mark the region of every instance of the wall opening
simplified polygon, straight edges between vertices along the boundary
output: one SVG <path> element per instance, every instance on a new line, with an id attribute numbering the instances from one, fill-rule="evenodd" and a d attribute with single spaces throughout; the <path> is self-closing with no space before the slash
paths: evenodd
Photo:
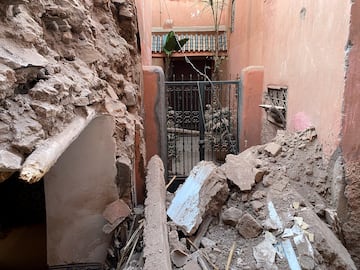
<path id="1" fill-rule="evenodd" d="M 12 177 L 0 184 L 0 269 L 16 270 L 29 269 L 40 270 L 47 269 L 46 225 L 45 195 L 44 190 L 44 181 L 42 180 L 34 184 L 30 184 L 18 178 L 18 173 L 15 173 Z"/>
<path id="2" fill-rule="evenodd" d="M 287 102 L 287 86 L 283 86 L 267 85 L 267 91 L 265 97 L 267 105 L 262 105 L 266 109 L 267 115 L 267 120 L 276 126 L 280 128 L 286 129 L 286 124 Z"/>

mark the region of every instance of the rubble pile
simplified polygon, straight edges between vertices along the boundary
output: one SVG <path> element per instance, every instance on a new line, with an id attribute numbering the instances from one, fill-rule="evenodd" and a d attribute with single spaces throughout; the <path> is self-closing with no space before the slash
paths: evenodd
<path id="1" fill-rule="evenodd" d="M 326 163 L 322 157 L 321 145 L 317 144 L 315 129 L 311 128 L 305 131 L 292 134 L 285 132 L 279 132 L 275 139 L 270 143 L 253 147 L 237 155 L 228 155 L 224 164 L 218 167 L 210 162 L 201 162 L 195 167 L 186 181 L 174 194 L 168 193 L 168 232 L 172 269 L 197 269 L 201 270 L 212 269 L 308 269 L 356 269 L 350 255 L 337 236 L 342 234 L 337 229 L 336 211 L 331 208 L 331 179 L 328 175 Z M 207 195 L 200 190 L 209 190 L 226 185 L 227 192 L 221 197 L 209 195 L 205 204 L 201 203 Z M 217 208 L 212 208 L 207 205 L 223 205 Z M 188 223 L 189 219 L 202 221 Z"/>
<path id="2" fill-rule="evenodd" d="M 0 168 L 1 180 L 5 180 L 15 171 L 21 169 L 23 161 L 45 142 L 55 136 L 62 133 L 69 124 L 80 118 L 88 117 L 94 110 L 96 114 L 111 114 L 116 120 L 117 156 L 125 155 L 132 161 L 135 132 L 134 122 L 141 126 L 141 121 L 136 112 L 140 106 L 139 72 L 140 68 L 139 50 L 136 39 L 137 27 L 134 2 L 129 0 L 119 1 L 98 0 L 94 1 L 67 0 L 61 1 L 37 1 L 17 0 L 17 1 L 0 1 L 0 149 Z M 20 174 L 24 180 L 31 181 L 26 175 Z"/>

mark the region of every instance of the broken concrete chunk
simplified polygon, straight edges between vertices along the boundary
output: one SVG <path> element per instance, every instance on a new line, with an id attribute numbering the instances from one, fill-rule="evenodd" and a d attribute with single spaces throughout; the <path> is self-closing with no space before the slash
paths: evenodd
<path id="1" fill-rule="evenodd" d="M 261 210 L 264 206 L 264 204 L 262 202 L 258 201 L 252 201 L 251 204 L 252 207 L 255 212 L 257 212 Z"/>
<path id="2" fill-rule="evenodd" d="M 103 227 L 103 229 L 102 229 L 104 233 L 109 234 L 113 232 L 125 219 L 125 217 L 121 217 L 117 219 L 112 223 L 106 223 Z"/>
<path id="3" fill-rule="evenodd" d="M 255 184 L 256 183 L 262 180 L 262 178 L 265 173 L 265 169 L 259 169 L 255 168 L 256 164 L 256 158 L 251 147 L 238 155 L 233 155 L 231 154 L 227 155 L 225 164 L 220 167 L 225 171 L 226 177 L 239 187 L 241 191 L 250 191 Z"/>
<path id="4" fill-rule="evenodd" d="M 0 39 L 0 63 L 8 66 L 14 69 L 31 66 L 44 66 L 48 64 L 48 60 L 43 57 L 43 56 L 39 54 L 35 48 L 25 48 L 18 45 L 17 43 L 11 42 L 7 39 Z"/>
<path id="5" fill-rule="evenodd" d="M 277 269 L 275 263 L 276 250 L 273 245 L 275 243 L 274 238 L 273 236 L 267 237 L 267 235 L 272 233 L 267 232 L 265 236 L 265 240 L 253 248 L 253 255 L 257 263 L 256 265 L 258 270 L 259 269 Z"/>
<path id="6" fill-rule="evenodd" d="M 113 223 L 118 219 L 120 218 L 124 218 L 130 215 L 131 211 L 129 207 L 122 199 L 119 199 L 106 206 L 105 211 L 104 209 L 103 215 L 106 220 L 112 224 Z"/>
<path id="7" fill-rule="evenodd" d="M 23 162 L 23 157 L 21 156 L 5 150 L 0 150 L 0 171 L 3 172 L 12 172 L 17 171 L 21 168 L 22 160 Z"/>
<path id="8" fill-rule="evenodd" d="M 202 270 L 202 269 L 198 263 L 197 260 L 197 258 L 192 258 L 194 259 L 189 260 L 183 268 L 183 270 Z"/>
<path id="9" fill-rule="evenodd" d="M 261 233 L 263 229 L 262 227 L 250 214 L 246 213 L 241 217 L 236 227 L 240 234 L 241 235 L 245 238 L 247 239 L 256 237 Z"/>
<path id="10" fill-rule="evenodd" d="M 200 240 L 202 241 L 200 242 L 203 247 L 206 248 L 210 248 L 216 246 L 216 242 L 215 242 L 212 240 L 206 237 L 204 237 Z"/>
<path id="11" fill-rule="evenodd" d="M 188 234 L 193 234 L 200 225 L 205 214 L 217 214 L 226 199 L 228 195 L 228 188 L 225 176 L 222 171 L 218 169 L 216 165 L 211 162 L 203 161 L 193 168 L 185 182 L 177 191 L 167 211 L 168 216 L 181 228 Z"/>
<path id="12" fill-rule="evenodd" d="M 190 256 L 188 254 L 181 250 L 177 249 L 171 251 L 170 256 L 172 262 L 176 267 L 180 267 L 184 266 L 187 261 L 188 261 Z"/>
<path id="13" fill-rule="evenodd" d="M 223 223 L 228 225 L 235 226 L 237 226 L 236 225 L 241 217 L 243 213 L 242 212 L 240 209 L 234 207 L 230 207 L 230 208 L 224 211 L 222 215 L 222 219 Z"/>
<path id="14" fill-rule="evenodd" d="M 271 156 L 274 157 L 278 155 L 281 151 L 282 149 L 281 145 L 280 145 L 276 143 L 272 142 L 267 144 L 264 150 Z"/>

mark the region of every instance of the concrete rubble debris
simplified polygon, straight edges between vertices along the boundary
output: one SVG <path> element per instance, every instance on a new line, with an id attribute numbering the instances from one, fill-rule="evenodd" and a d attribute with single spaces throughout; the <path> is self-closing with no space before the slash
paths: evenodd
<path id="1" fill-rule="evenodd" d="M 122 199 L 118 199 L 106 207 L 103 213 L 104 218 L 111 224 L 117 223 L 116 224 L 117 227 L 123 220 L 130 215 L 131 211 L 129 207 Z M 109 231 L 105 229 L 104 231 L 108 232 Z"/>
<path id="2" fill-rule="evenodd" d="M 222 213 L 222 219 L 223 223 L 228 225 L 235 226 L 237 224 L 243 213 L 242 210 L 239 209 L 235 207 L 231 207 L 227 209 Z"/>
<path id="3" fill-rule="evenodd" d="M 270 142 L 272 143 L 267 144 L 264 149 L 265 151 L 266 152 L 273 157 L 276 157 L 282 150 L 282 149 L 281 145 L 278 144 L 274 142 Z"/>
<path id="4" fill-rule="evenodd" d="M 249 214 L 247 213 L 245 213 L 240 219 L 236 227 L 240 234 L 242 236 L 247 239 L 257 237 L 263 230 L 262 226 Z"/>
<path id="5" fill-rule="evenodd" d="M 12 172 L 20 170 L 23 158 L 24 157 L 20 156 L 19 155 L 6 150 L 0 150 L 0 171 L 3 172 Z"/>
<path id="6" fill-rule="evenodd" d="M 257 246 L 253 247 L 253 255 L 256 261 L 256 267 L 260 269 L 271 269 L 275 270 L 278 269 L 274 263 L 275 263 L 275 257 L 277 252 L 274 246 L 273 246 L 276 242 L 276 240 L 274 236 L 269 232 L 265 232 L 265 239 L 260 243 Z"/>
<path id="7" fill-rule="evenodd" d="M 188 234 L 194 233 L 202 222 L 205 213 L 209 213 L 217 214 L 227 197 L 228 193 L 228 188 L 225 176 L 221 170 L 219 170 L 215 164 L 211 162 L 202 161 L 193 168 L 185 182 L 176 192 L 175 196 L 170 205 L 167 211 L 168 216 L 180 227 Z"/>
<path id="8" fill-rule="evenodd" d="M 144 238 L 145 247 L 144 248 L 144 256 L 145 260 L 144 269 L 147 270 L 160 269 L 171 270 L 170 251 L 166 222 L 166 207 L 165 205 L 166 195 L 163 164 L 159 156 L 153 156 L 150 160 L 147 167 L 146 185 L 147 193 L 147 197 L 145 201 L 145 215 Z"/>
<path id="9" fill-rule="evenodd" d="M 219 167 L 235 185 L 230 185 L 230 196 L 222 202 L 220 220 L 216 218 L 208 219 L 208 215 L 204 214 L 204 221 L 195 224 L 198 230 L 194 229 L 188 234 L 184 229 L 185 220 L 192 216 L 193 204 L 186 204 L 194 197 L 199 198 L 200 188 L 195 188 L 187 182 L 177 191 L 169 207 L 168 212 L 177 197 L 183 192 L 183 198 L 176 211 L 187 210 L 179 216 L 182 223 L 174 220 L 168 223 L 170 233 L 169 237 L 171 245 L 171 257 L 174 269 L 214 269 L 224 267 L 225 263 L 228 269 L 254 269 L 255 265 L 257 269 L 275 270 L 284 269 L 298 270 L 303 269 L 356 269 L 353 261 L 345 248 L 336 236 L 317 215 L 319 206 L 323 209 L 321 217 L 329 220 L 329 224 L 337 224 L 336 211 L 330 209 L 325 199 L 321 196 L 323 189 L 317 189 L 318 185 L 314 185 L 318 179 L 325 179 L 324 174 L 325 169 L 321 165 L 322 160 L 317 158 L 313 151 L 318 153 L 319 149 L 315 144 L 314 132 L 291 135 L 283 132 L 273 140 L 280 147 L 283 154 L 296 150 L 293 157 L 279 153 L 272 155 L 264 149 L 269 144 L 251 148 L 238 155 L 228 155 L 225 164 Z M 266 177 L 271 179 L 267 185 L 257 182 L 253 168 L 269 172 Z M 200 167 L 194 168 L 198 174 L 203 173 L 201 179 L 205 179 L 215 167 L 204 162 L 202 166 L 212 168 L 202 171 Z M 306 148 L 298 149 L 300 144 L 305 144 Z M 231 243 L 236 242 L 236 248 L 232 249 Z M 310 164 L 312 173 L 306 173 Z M 251 181 L 247 179 L 244 175 L 251 175 Z M 295 179 L 294 175 L 299 175 L 299 179 Z M 239 166 L 243 171 L 237 170 Z M 196 246 L 192 241 L 197 242 Z"/>
<path id="10" fill-rule="evenodd" d="M 263 177 L 266 172 L 266 168 L 256 168 L 257 163 L 253 148 L 250 148 L 242 152 L 238 155 L 234 155 L 230 154 L 226 156 L 226 160 L 225 164 L 221 166 L 225 173 L 227 178 L 239 187 L 241 191 L 250 191 L 255 184 L 261 181 Z"/>

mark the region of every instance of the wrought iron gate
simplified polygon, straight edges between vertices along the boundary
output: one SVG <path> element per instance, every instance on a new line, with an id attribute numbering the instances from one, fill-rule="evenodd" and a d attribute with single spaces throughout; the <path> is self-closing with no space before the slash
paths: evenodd
<path id="1" fill-rule="evenodd" d="M 168 162 L 168 176 L 186 177 L 192 168 L 201 160 L 210 160 L 219 163 L 224 161 L 226 154 L 232 153 L 236 155 L 239 151 L 240 118 L 241 90 L 241 81 L 216 81 L 212 82 L 202 81 L 169 81 L 165 82 L 168 108 L 167 115 Z"/>

